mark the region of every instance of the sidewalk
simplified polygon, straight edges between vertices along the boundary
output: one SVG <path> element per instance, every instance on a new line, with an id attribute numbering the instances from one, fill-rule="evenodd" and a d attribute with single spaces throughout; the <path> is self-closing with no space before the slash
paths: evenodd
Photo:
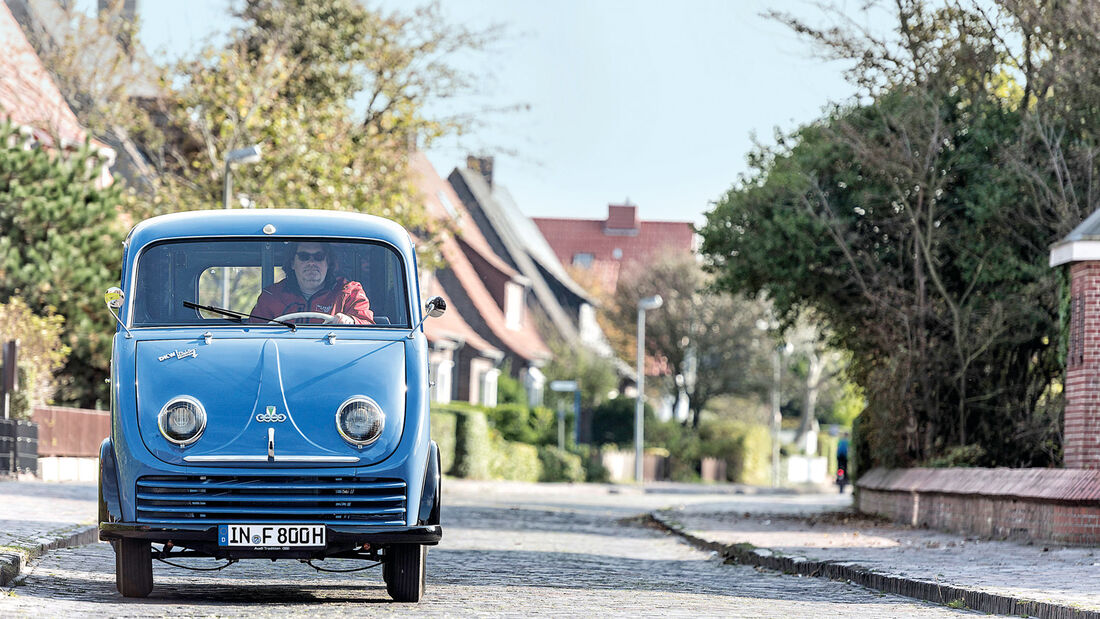
<path id="1" fill-rule="evenodd" d="M 989 613 L 1051 617 L 1100 617 L 1100 549 L 984 540 L 897 525 L 849 512 L 795 513 L 766 513 L 741 511 L 734 503 L 693 504 L 654 512 L 651 517 L 660 526 L 682 536 L 699 547 L 719 552 L 732 561 L 804 575 L 847 580 L 880 590 Z"/>
<path id="2" fill-rule="evenodd" d="M 97 485 L 89 482 L 57 483 L 30 481 L 0 481 L 0 586 L 5 585 L 21 572 L 27 562 L 52 549 L 86 544 L 98 541 L 97 520 Z"/>

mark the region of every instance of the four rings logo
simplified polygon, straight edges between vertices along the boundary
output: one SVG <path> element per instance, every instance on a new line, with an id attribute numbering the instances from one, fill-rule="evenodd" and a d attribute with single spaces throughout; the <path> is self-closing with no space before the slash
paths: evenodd
<path id="1" fill-rule="evenodd" d="M 284 422 L 287 418 L 286 414 L 276 413 L 276 406 L 268 406 L 265 413 L 257 414 L 255 418 L 259 422 Z"/>

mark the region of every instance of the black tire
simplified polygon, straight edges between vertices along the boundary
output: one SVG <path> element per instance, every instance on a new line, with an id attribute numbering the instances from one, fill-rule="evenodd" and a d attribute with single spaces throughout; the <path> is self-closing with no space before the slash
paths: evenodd
<path id="1" fill-rule="evenodd" d="M 387 591 L 393 600 L 397 602 L 419 602 L 424 593 L 425 585 L 425 571 L 426 547 L 418 544 L 400 544 L 389 547 L 383 565 L 383 577 L 387 586 Z"/>
<path id="2" fill-rule="evenodd" d="M 115 545 L 116 561 L 116 586 L 118 590 L 124 597 L 141 598 L 148 596 L 153 587 L 151 548 L 149 541 L 129 539 L 119 539 Z"/>

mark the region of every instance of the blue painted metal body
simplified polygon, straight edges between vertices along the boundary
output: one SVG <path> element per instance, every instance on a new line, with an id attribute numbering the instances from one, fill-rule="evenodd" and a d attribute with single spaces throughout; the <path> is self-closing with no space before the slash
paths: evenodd
<path id="1" fill-rule="evenodd" d="M 282 327 L 231 324 L 134 328 L 131 319 L 137 260 L 149 245 L 171 239 L 259 238 L 264 239 L 364 239 L 390 246 L 402 259 L 412 324 L 422 320 L 415 253 L 409 234 L 394 222 L 367 215 L 310 210 L 193 211 L 153 218 L 134 227 L 125 244 L 121 282 L 127 297 L 119 317 L 131 330 L 116 329 L 112 359 L 112 435 L 102 452 L 115 460 L 102 473 L 116 477 L 101 484 L 104 493 L 118 492 L 101 500 L 101 521 L 139 524 L 139 477 L 160 480 L 157 484 L 180 487 L 219 480 L 255 488 L 271 479 L 271 501 L 283 505 L 282 514 L 301 514 L 300 522 L 327 522 L 346 531 L 371 530 L 371 526 L 412 527 L 423 521 L 421 496 L 431 449 L 428 406 L 427 346 L 422 329 L 371 327 L 301 326 L 295 331 Z M 294 501 L 304 501 L 290 486 L 285 496 L 277 490 L 296 479 L 344 493 L 342 486 L 378 484 L 375 495 L 349 499 L 346 511 L 371 510 L 403 481 L 405 497 L 401 514 L 389 502 L 376 522 L 361 523 L 292 508 Z M 340 404 L 355 394 L 373 398 L 387 415 L 382 437 L 361 449 L 339 437 L 334 416 Z M 157 413 L 171 397 L 188 394 L 204 404 L 208 426 L 199 441 L 182 447 L 166 441 L 157 428 Z M 203 508 L 178 509 L 181 517 L 146 521 L 192 531 L 218 523 L 216 503 Z M 274 427 L 278 454 L 307 461 L 290 462 L 254 457 L 268 453 L 268 429 Z M 287 418 L 280 422 L 256 420 L 272 406 Z M 195 349 L 192 356 L 162 360 L 169 351 Z M 207 461 L 243 455 L 252 456 L 252 461 Z M 200 523 L 193 516 L 201 510 L 207 519 Z"/>

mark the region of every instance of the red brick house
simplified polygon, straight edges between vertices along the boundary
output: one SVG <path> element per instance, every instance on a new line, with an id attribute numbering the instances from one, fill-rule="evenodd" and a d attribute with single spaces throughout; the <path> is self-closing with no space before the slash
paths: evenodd
<path id="1" fill-rule="evenodd" d="M 619 276 L 634 265 L 645 264 L 664 253 L 677 252 L 692 253 L 695 249 L 695 233 L 692 223 L 683 221 L 643 221 L 638 219 L 637 206 L 630 204 L 609 204 L 607 219 L 583 219 L 538 217 L 532 218 L 562 264 L 582 269 L 590 269 L 604 291 L 611 294 L 616 288 Z"/>

